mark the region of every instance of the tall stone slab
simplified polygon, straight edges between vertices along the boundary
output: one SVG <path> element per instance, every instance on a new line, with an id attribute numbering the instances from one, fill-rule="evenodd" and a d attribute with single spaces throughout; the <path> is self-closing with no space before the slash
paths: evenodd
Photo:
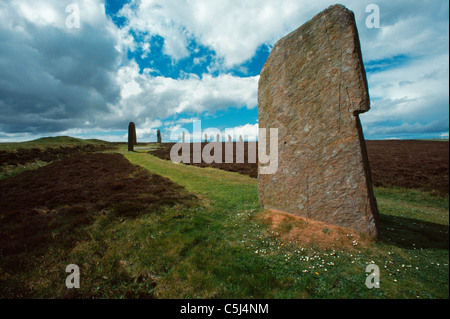
<path id="1" fill-rule="evenodd" d="M 158 144 L 162 143 L 162 139 L 160 129 L 157 129 L 157 143 L 160 143 Z"/>
<path id="2" fill-rule="evenodd" d="M 128 151 L 134 151 L 134 145 L 138 144 L 137 143 L 136 130 L 134 122 L 130 122 L 128 128 Z"/>
<path id="3" fill-rule="evenodd" d="M 258 174 L 258 187 L 260 203 L 263 208 L 275 209 L 350 228 L 378 237 L 378 210 L 372 187 L 370 170 L 359 114 L 370 110 L 368 87 L 362 59 L 358 34 L 353 13 L 341 5 L 334 5 L 323 11 L 299 28 L 278 41 L 269 56 L 261 72 L 258 93 L 258 123 L 261 128 L 278 128 L 278 171 L 271 175 Z M 269 149 L 269 140 L 265 149 Z"/>

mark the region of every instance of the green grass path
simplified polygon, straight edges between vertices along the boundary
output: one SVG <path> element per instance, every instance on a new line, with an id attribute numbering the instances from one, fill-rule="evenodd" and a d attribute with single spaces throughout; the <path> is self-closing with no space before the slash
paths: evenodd
<path id="1" fill-rule="evenodd" d="M 211 168 L 202 168 L 169 162 L 141 152 L 130 153 L 126 152 L 124 156 L 134 164 L 142 166 L 152 173 L 167 177 L 178 184 L 183 186 L 189 191 L 201 197 L 217 202 L 216 204 L 222 207 L 226 207 L 233 209 L 236 204 L 239 206 L 244 205 L 249 205 L 250 209 L 259 207 L 258 203 L 257 186 L 257 181 L 251 178 L 237 173 L 233 173 Z"/>
<path id="2" fill-rule="evenodd" d="M 294 243 L 283 243 L 266 228 L 256 217 L 262 211 L 259 207 L 256 180 L 237 174 L 209 168 L 201 168 L 168 162 L 144 153 L 121 152 L 133 163 L 142 166 L 151 172 L 167 177 L 203 199 L 204 207 L 184 213 L 183 218 L 167 220 L 165 240 L 170 247 L 176 237 L 182 255 L 172 267 L 171 275 L 165 276 L 167 290 L 157 293 L 159 297 L 294 298 L 448 298 L 448 198 L 440 199 L 421 192 L 387 188 L 377 188 L 376 193 L 382 221 L 380 242 L 364 249 L 351 251 L 320 250 L 313 247 L 302 247 Z M 383 288 L 369 290 L 365 285 L 365 267 L 374 261 L 381 269 Z"/>

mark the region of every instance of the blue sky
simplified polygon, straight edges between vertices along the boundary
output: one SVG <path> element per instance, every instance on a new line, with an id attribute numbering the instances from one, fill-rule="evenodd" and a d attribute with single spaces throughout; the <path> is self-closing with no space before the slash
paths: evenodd
<path id="1" fill-rule="evenodd" d="M 309 1 L 299 0 L 231 0 L 225 1 L 203 0 L 131 0 L 127 1 L 103 0 L 0 0 L 0 141 L 23 141 L 45 136 L 67 135 L 84 138 L 98 138 L 113 141 L 126 141 L 126 130 L 130 121 L 136 122 L 139 141 L 156 141 L 156 130 L 161 129 L 164 140 L 168 140 L 173 129 L 185 128 L 192 131 L 192 120 L 201 120 L 202 128 L 232 129 L 237 135 L 254 135 L 257 128 L 257 87 L 260 71 L 275 42 L 335 2 L 324 0 Z M 351 0 L 340 2 L 355 13 L 369 86 L 371 110 L 360 117 L 366 139 L 429 138 L 449 137 L 449 10 L 447 1 L 436 0 L 422 1 L 398 0 L 363 1 Z M 368 4 L 376 4 L 380 9 L 380 28 L 367 28 Z M 68 28 L 66 21 L 71 12 L 66 10 L 70 4 L 78 4 L 80 28 Z"/>

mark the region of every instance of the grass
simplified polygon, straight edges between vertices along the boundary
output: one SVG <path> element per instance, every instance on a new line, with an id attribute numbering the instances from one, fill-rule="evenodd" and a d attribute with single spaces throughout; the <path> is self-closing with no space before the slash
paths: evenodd
<path id="1" fill-rule="evenodd" d="M 216 244 L 208 249 L 200 249 L 194 254 L 198 261 L 198 265 L 185 259 L 181 262 L 183 269 L 189 268 L 192 273 L 198 273 L 200 263 L 204 275 L 202 281 L 215 288 L 208 293 L 206 287 L 199 290 L 206 294 L 197 297 L 220 297 L 243 298 L 251 297 L 272 298 L 418 298 L 448 298 L 448 198 L 441 198 L 419 191 L 389 188 L 376 188 L 376 194 L 382 219 L 380 243 L 369 244 L 365 247 L 321 249 L 310 245 L 303 246 L 297 242 L 285 243 L 280 240 L 280 233 L 291 231 L 291 223 L 283 224 L 275 232 L 262 223 L 260 216 L 264 214 L 258 206 L 256 180 L 236 174 L 169 163 L 141 153 L 127 153 L 126 156 L 130 161 L 169 178 L 194 193 L 210 200 L 209 205 L 202 211 L 191 216 L 194 224 L 201 221 L 203 230 L 184 230 L 176 235 L 186 239 L 198 232 L 204 236 L 203 244 L 209 239 Z M 364 285 L 366 265 L 373 262 L 380 266 L 383 289 L 369 290 Z M 198 285 L 186 275 L 187 286 Z M 177 294 L 177 298 L 191 295 Z M 230 279 L 222 274 L 233 274 Z M 324 234 L 329 233 L 325 227 Z M 173 296 L 169 293 L 163 296 Z"/>
<path id="2" fill-rule="evenodd" d="M 36 160 L 33 162 L 22 165 L 6 165 L 0 166 L 0 180 L 15 176 L 25 171 L 36 169 L 43 166 L 47 165 L 49 163 L 38 160 Z"/>
<path id="3" fill-rule="evenodd" d="M 424 192 L 390 188 L 375 188 L 376 195 L 381 215 L 381 237 L 378 243 L 367 241 L 350 232 L 342 239 L 347 242 L 333 244 L 326 247 L 289 236 L 301 227 L 307 228 L 312 226 L 298 221 L 291 223 L 286 220 L 276 227 L 268 221 L 266 212 L 259 208 L 256 180 L 242 175 L 209 168 L 201 168 L 168 162 L 149 155 L 143 149 L 128 153 L 123 145 L 119 151 L 132 163 L 170 179 L 198 197 L 201 205 L 190 208 L 165 208 L 137 218 L 119 220 L 103 215 L 96 216 L 93 224 L 85 228 L 88 238 L 80 241 L 70 250 L 54 244 L 42 255 L 33 257 L 34 266 L 30 266 L 26 272 L 17 274 L 0 273 L 0 278 L 14 276 L 33 285 L 33 297 L 134 298 L 443 298 L 449 298 L 448 215 L 449 211 L 448 198 L 435 197 Z M 81 273 L 81 289 L 65 289 L 65 267 L 72 263 L 79 265 Z M 381 289 L 368 289 L 365 285 L 367 264 L 376 263 L 380 269 Z M 323 226 L 319 232 L 321 236 L 332 236 L 334 231 L 331 227 Z"/>

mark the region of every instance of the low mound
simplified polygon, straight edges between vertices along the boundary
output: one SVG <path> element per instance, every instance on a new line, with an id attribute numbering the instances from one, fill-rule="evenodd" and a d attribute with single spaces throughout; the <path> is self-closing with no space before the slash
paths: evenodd
<path id="1" fill-rule="evenodd" d="M 363 247 L 374 240 L 353 230 L 338 226 L 306 218 L 272 209 L 263 211 L 262 216 L 263 222 L 271 228 L 280 238 L 284 242 L 294 242 L 304 246 L 313 246 L 316 248 L 325 249 L 329 248 L 350 250 L 354 248 Z"/>

